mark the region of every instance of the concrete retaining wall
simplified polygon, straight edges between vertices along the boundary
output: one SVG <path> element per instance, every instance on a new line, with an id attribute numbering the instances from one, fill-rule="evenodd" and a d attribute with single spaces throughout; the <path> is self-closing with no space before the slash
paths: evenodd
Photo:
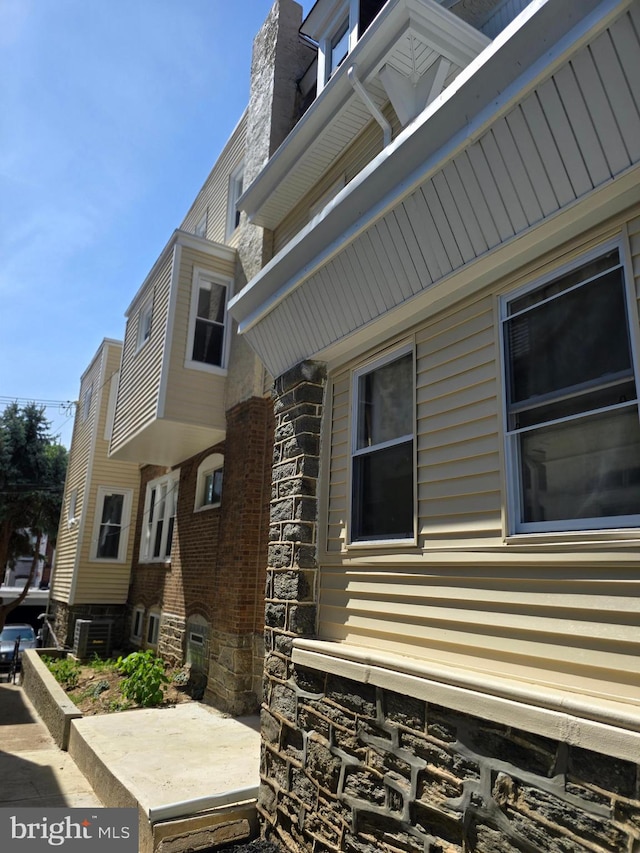
<path id="1" fill-rule="evenodd" d="M 55 679 L 41 659 L 42 654 L 54 657 L 60 657 L 65 655 L 54 649 L 44 649 L 40 650 L 25 650 L 22 659 L 22 687 L 58 746 L 67 751 L 69 741 L 71 721 L 83 716 Z"/>

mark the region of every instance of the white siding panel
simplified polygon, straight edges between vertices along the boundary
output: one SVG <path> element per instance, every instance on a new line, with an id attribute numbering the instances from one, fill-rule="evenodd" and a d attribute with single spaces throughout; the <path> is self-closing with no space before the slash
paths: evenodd
<path id="1" fill-rule="evenodd" d="M 564 105 L 559 96 L 554 78 L 541 85 L 537 90 L 539 101 L 547 122 L 552 131 L 553 137 L 571 182 L 574 198 L 583 195 L 593 188 L 581 151 L 577 144 L 573 129 L 565 110 Z"/>
<path id="2" fill-rule="evenodd" d="M 516 170 L 513 163 L 511 174 L 505 164 L 505 153 L 496 139 L 496 128 L 481 138 L 480 143 L 490 169 L 508 215 L 513 233 L 519 233 L 525 230 L 530 223 L 527 218 L 512 177 Z M 498 121 L 495 125 L 499 126 L 502 122 Z"/>
<path id="3" fill-rule="evenodd" d="M 523 101 L 519 110 L 515 110 L 513 116 L 517 116 L 521 112 L 531 139 L 549 177 L 549 182 L 559 207 L 563 207 L 575 199 L 576 195 L 557 144 L 554 133 L 548 123 L 547 118 L 542 108 L 538 94 L 534 93 Z M 516 136 L 519 140 L 521 135 L 516 132 Z M 512 116 L 506 118 L 511 123 Z M 551 210 L 555 209 L 551 200 Z"/>
<path id="4" fill-rule="evenodd" d="M 607 99 L 611 105 L 617 125 L 626 149 L 625 163 L 630 163 L 640 159 L 640 121 L 634 96 L 618 56 L 618 50 L 623 51 L 628 58 L 630 67 L 635 69 L 635 73 L 640 73 L 639 65 L 640 59 L 627 48 L 628 37 L 632 32 L 627 21 L 623 18 L 614 25 L 611 29 L 592 44 L 592 54 L 602 80 Z M 639 61 L 633 62 L 636 57 Z"/>

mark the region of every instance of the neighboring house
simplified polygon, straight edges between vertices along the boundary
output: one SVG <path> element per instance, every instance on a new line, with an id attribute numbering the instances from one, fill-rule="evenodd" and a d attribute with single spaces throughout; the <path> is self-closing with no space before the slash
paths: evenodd
<path id="1" fill-rule="evenodd" d="M 40 554 L 31 584 L 31 588 L 35 589 L 47 587 L 49 583 L 51 566 L 54 558 L 55 550 L 47 534 L 42 534 L 39 550 Z M 3 584 L 8 587 L 18 587 L 23 588 L 26 581 L 29 577 L 33 563 L 34 554 L 23 554 L 8 563 L 5 569 Z M 37 537 L 29 531 L 21 531 L 27 534 L 32 552 L 37 542 Z"/>
<path id="2" fill-rule="evenodd" d="M 108 644 L 117 643 L 123 634 L 133 551 L 132 521 L 136 517 L 139 486 L 139 470 L 137 465 L 112 459 L 108 456 L 122 349 L 121 341 L 105 339 L 82 377 L 73 430 L 51 587 L 48 620 L 57 642 L 70 647 L 74 645 L 75 624 L 78 619 L 97 621 L 108 626 Z"/>
<path id="3" fill-rule="evenodd" d="M 133 646 L 153 648 L 174 665 L 188 664 L 204 690 L 205 699 L 234 714 L 255 710 L 260 703 L 263 672 L 264 593 L 273 439 L 273 415 L 269 380 L 258 358 L 243 340 L 238 338 L 227 307 L 229 299 L 261 268 L 270 251 L 269 236 L 245 221 L 236 208 L 246 177 L 252 177 L 290 130 L 299 95 L 295 82 L 310 60 L 310 49 L 299 41 L 300 7 L 288 0 L 275 5 L 255 41 L 250 102 L 183 222 L 174 232 L 129 306 L 109 457 L 141 466 L 139 511 L 136 520 L 126 639 Z"/>
<path id="4" fill-rule="evenodd" d="M 241 196 L 239 205 L 251 221 L 272 231 L 276 255 L 229 304 L 242 332 L 275 378 L 276 435 L 266 609 L 261 812 L 265 827 L 290 849 L 346 851 L 568 851 L 629 851 L 639 849 L 640 663 L 640 426 L 638 409 L 640 250 L 640 3 L 621 0 L 501 0 L 352 2 L 317 0 L 301 30 L 318 44 L 316 100 Z M 309 71 L 302 92 L 314 94 Z"/>

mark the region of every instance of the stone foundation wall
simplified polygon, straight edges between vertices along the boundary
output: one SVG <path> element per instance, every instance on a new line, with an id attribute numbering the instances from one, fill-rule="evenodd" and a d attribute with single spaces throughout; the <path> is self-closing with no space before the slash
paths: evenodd
<path id="1" fill-rule="evenodd" d="M 290 849 L 312 851 L 446 853 L 636 853 L 640 848 L 639 766 L 630 761 L 622 761 L 408 697 L 363 684 L 297 668 L 290 680 L 272 686 L 268 709 L 263 710 L 262 788 L 259 809 L 270 831 Z"/>
<path id="2" fill-rule="evenodd" d="M 263 663 L 264 656 L 262 638 L 254 634 L 240 635 L 223 632 L 215 629 L 211 630 L 208 678 L 204 699 L 226 713 L 237 715 L 254 713 L 261 700 Z"/>

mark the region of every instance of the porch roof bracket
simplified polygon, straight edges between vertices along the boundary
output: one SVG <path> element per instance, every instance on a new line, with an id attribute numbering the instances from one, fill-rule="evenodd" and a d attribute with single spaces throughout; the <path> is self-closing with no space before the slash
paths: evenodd
<path id="1" fill-rule="evenodd" d="M 388 146 L 392 140 L 392 129 L 390 124 L 384 116 L 371 97 L 360 80 L 357 75 L 357 67 L 355 64 L 350 66 L 347 72 L 348 78 L 354 90 L 383 130 L 383 141 L 384 147 Z"/>
<path id="2" fill-rule="evenodd" d="M 420 75 L 415 71 L 409 78 L 389 64 L 385 64 L 377 73 L 388 95 L 403 128 L 429 105 L 443 90 L 446 78 L 449 73 L 451 66 L 450 61 L 441 56 L 434 62 L 426 73 Z"/>

